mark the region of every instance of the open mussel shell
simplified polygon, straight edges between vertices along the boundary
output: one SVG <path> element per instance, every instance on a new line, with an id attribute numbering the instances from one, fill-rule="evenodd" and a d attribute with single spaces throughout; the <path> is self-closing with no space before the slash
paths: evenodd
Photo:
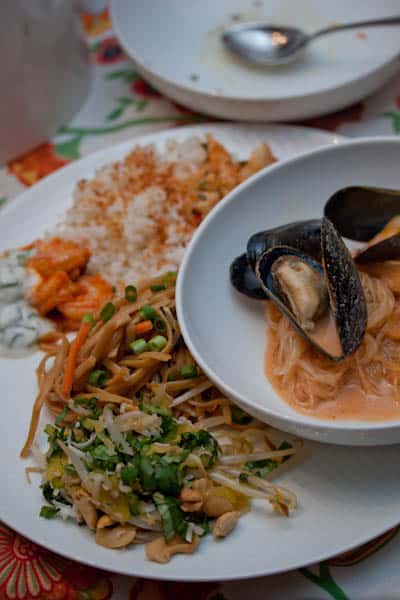
<path id="1" fill-rule="evenodd" d="M 378 188 L 358 186 L 351 186 L 339 190 L 331 196 L 325 206 L 324 214 L 333 224 L 341 236 L 358 241 L 368 241 L 383 228 L 389 220 L 400 213 L 400 190 Z"/>
<path id="2" fill-rule="evenodd" d="M 255 272 L 266 294 L 282 313 L 286 315 L 295 329 L 319 352 L 332 360 L 338 361 L 353 353 L 360 344 L 366 329 L 367 317 L 366 302 L 357 269 L 351 255 L 333 226 L 327 219 L 323 219 L 320 232 L 322 264 L 296 249 L 286 246 L 277 246 L 266 251 L 257 261 Z M 295 256 L 312 268 L 325 284 L 329 300 L 329 312 L 334 320 L 341 348 L 337 353 L 333 354 L 322 347 L 300 321 L 277 284 L 274 268 L 275 262 L 286 256 Z"/>
<path id="3" fill-rule="evenodd" d="M 252 298 L 259 300 L 267 300 L 268 298 L 261 286 L 253 270 L 249 265 L 246 252 L 235 259 L 230 266 L 230 281 L 234 288 L 240 293 Z"/>
<path id="4" fill-rule="evenodd" d="M 274 228 L 253 234 L 249 239 L 247 245 L 247 256 L 250 266 L 254 269 L 257 261 L 261 255 L 268 250 L 276 246 L 287 246 L 295 248 L 301 252 L 304 252 L 315 259 L 319 260 L 321 256 L 320 234 L 321 224 L 321 219 L 313 219 L 315 220 L 298 221 Z"/>
<path id="5" fill-rule="evenodd" d="M 354 261 L 348 249 L 333 225 L 328 219 L 324 218 L 321 229 L 321 242 L 323 266 L 327 281 L 331 305 L 343 350 L 344 357 L 351 354 L 358 348 L 365 333 L 367 322 L 367 309 L 365 297 L 360 278 Z"/>
<path id="6" fill-rule="evenodd" d="M 356 264 L 365 264 L 378 262 L 382 262 L 390 260 L 400 260 L 400 235 L 393 235 L 368 247 L 360 252 L 355 257 Z"/>

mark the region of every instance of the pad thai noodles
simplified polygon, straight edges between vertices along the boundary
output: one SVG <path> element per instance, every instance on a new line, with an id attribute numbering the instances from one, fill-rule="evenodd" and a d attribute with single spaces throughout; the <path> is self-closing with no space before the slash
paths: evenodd
<path id="1" fill-rule="evenodd" d="M 139 287 L 127 286 L 123 295 L 114 297 L 96 314 L 85 314 L 77 334 L 71 342 L 63 332 L 51 332 L 40 339 L 45 354 L 37 370 L 39 390 L 34 406 L 28 438 L 21 454 L 25 458 L 31 451 L 37 462 L 36 467 L 28 467 L 27 474 L 38 471 L 42 476 L 42 491 L 46 503 L 40 511 L 43 518 L 72 518 L 92 530 L 97 543 L 109 548 L 119 548 L 134 544 L 145 544 L 148 559 L 162 563 L 168 561 L 175 553 L 194 553 L 202 536 L 211 530 L 215 538 L 223 538 L 233 530 L 242 514 L 248 510 L 252 499 L 265 500 L 275 512 L 287 517 L 296 507 L 296 496 L 290 491 L 269 481 L 290 464 L 299 444 L 275 432 L 234 405 L 216 389 L 194 362 L 181 337 L 175 311 L 175 273 L 170 272 Z M 44 406 L 54 415 L 55 422 L 45 426 L 49 449 L 43 455 L 35 440 L 41 411 Z"/>

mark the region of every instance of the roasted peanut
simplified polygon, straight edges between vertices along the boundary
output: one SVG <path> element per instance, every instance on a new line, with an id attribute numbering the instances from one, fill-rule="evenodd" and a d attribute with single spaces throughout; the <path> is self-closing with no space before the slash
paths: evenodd
<path id="1" fill-rule="evenodd" d="M 193 512 L 198 511 L 201 509 L 203 502 L 203 497 L 201 493 L 192 488 L 186 487 L 182 489 L 180 497 L 182 501 L 181 508 L 184 512 Z"/>
<path id="2" fill-rule="evenodd" d="M 103 514 L 99 519 L 96 526 L 97 529 L 102 529 L 106 527 L 109 527 L 115 523 L 115 522 L 109 515 Z"/>
<path id="3" fill-rule="evenodd" d="M 200 478 L 202 479 L 198 479 L 193 482 L 192 489 L 199 492 L 202 496 L 203 497 L 205 497 L 206 493 L 208 493 L 213 486 L 213 482 L 210 479 L 206 478 Z"/>
<path id="4" fill-rule="evenodd" d="M 192 540 L 189 544 L 176 535 L 168 544 L 165 540 L 163 536 L 154 540 L 146 545 L 146 555 L 149 560 L 160 563 L 165 563 L 169 561 L 173 555 L 178 553 L 187 554 L 193 553 L 197 548 L 199 541 L 198 537 L 194 535 Z"/>
<path id="5" fill-rule="evenodd" d="M 238 511 L 232 511 L 222 514 L 216 521 L 213 530 L 213 536 L 216 538 L 221 538 L 227 536 L 235 527 L 238 521 L 240 514 Z"/>
<path id="6" fill-rule="evenodd" d="M 91 530 L 95 530 L 98 519 L 97 515 L 97 511 L 95 507 L 91 501 L 89 496 L 81 487 L 73 494 L 73 500 L 79 512 L 82 516 L 86 524 Z"/>
<path id="7" fill-rule="evenodd" d="M 226 498 L 222 496 L 213 494 L 212 489 L 207 495 L 205 500 L 203 504 L 203 510 L 206 515 L 212 517 L 218 517 L 228 512 L 232 512 L 235 508 L 231 502 Z"/>
<path id="8" fill-rule="evenodd" d="M 110 528 L 108 527 L 102 528 L 97 528 L 95 538 L 96 543 L 105 547 L 115 549 L 124 547 L 132 543 L 136 535 L 136 528 L 130 525 L 122 525 Z"/>

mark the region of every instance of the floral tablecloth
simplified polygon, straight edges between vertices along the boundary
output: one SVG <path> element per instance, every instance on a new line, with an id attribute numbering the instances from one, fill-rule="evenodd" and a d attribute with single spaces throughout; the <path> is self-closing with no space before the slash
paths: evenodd
<path id="1" fill-rule="evenodd" d="M 0 523 L 0 600 L 107 600 L 239 600 L 246 597 L 255 600 L 306 600 L 332 598 L 336 600 L 392 600 L 400 598 L 400 536 L 397 527 L 358 549 L 319 564 L 282 575 L 238 582 L 189 584 L 141 580 L 114 575 L 66 560 L 37 546 Z M 26 188 L 69 162 L 100 148 L 157 129 L 204 120 L 201 116 L 161 96 L 138 75 L 113 34 L 109 16 L 107 11 L 95 17 L 83 15 L 83 24 L 89 40 L 95 75 L 91 94 L 82 110 L 68 126 L 62 128 L 56 138 L 0 169 L 0 208 Z M 310 120 L 302 124 L 354 136 L 400 135 L 400 74 L 375 95 L 338 113 Z"/>

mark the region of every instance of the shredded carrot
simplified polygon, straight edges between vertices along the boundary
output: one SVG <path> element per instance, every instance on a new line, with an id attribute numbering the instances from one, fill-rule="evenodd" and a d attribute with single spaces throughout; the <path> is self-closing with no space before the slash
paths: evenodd
<path id="1" fill-rule="evenodd" d="M 63 383 L 63 392 L 66 397 L 70 397 L 72 388 L 74 373 L 76 365 L 78 354 L 86 339 L 90 330 L 90 325 L 88 321 L 82 322 L 79 330 L 75 338 L 71 344 L 65 367 Z"/>
<path id="2" fill-rule="evenodd" d="M 139 322 L 135 325 L 134 330 L 135 334 L 142 334 L 150 331 L 153 329 L 153 325 L 152 321 L 148 320 L 147 320 Z"/>

